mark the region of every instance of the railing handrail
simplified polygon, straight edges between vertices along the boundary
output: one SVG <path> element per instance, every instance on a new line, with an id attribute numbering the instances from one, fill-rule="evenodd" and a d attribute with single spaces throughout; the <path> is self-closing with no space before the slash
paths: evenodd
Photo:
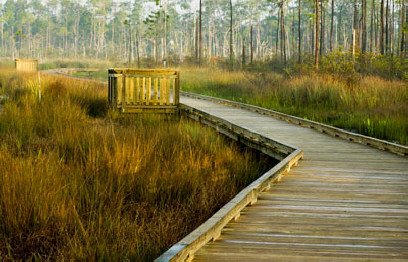
<path id="1" fill-rule="evenodd" d="M 30 62 L 38 62 L 38 59 L 30 59 L 20 58 L 16 58 L 15 61 Z"/>
<path id="2" fill-rule="evenodd" d="M 134 74 L 149 75 L 147 76 L 154 75 L 175 75 L 179 74 L 179 70 L 158 69 L 141 69 L 121 68 L 111 68 L 107 70 L 109 74 L 124 74 L 122 73 L 129 74 Z"/>

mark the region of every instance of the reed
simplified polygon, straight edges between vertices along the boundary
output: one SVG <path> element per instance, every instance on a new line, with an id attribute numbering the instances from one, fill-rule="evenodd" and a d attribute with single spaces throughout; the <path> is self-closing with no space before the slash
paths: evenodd
<path id="1" fill-rule="evenodd" d="M 152 260 L 204 221 L 238 192 L 272 165 L 270 159 L 243 148 L 220 136 L 213 130 L 187 120 L 170 117 L 144 116 L 124 116 L 108 109 L 106 103 L 106 86 L 96 83 L 49 76 L 42 76 L 43 94 L 40 102 L 37 95 L 35 75 L 16 75 L 11 71 L 1 70 L 0 74 L 1 92 L 9 98 L 3 103 L 0 122 L 0 258 L 7 260 Z"/>

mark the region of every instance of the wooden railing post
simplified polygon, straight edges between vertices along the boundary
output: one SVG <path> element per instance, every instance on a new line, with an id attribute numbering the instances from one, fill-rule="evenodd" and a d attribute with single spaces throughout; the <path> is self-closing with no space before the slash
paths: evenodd
<path id="1" fill-rule="evenodd" d="M 177 106 L 179 103 L 179 95 L 180 79 L 180 74 L 178 70 L 176 73 L 176 86 L 174 87 L 175 93 L 174 98 L 174 102 Z"/>

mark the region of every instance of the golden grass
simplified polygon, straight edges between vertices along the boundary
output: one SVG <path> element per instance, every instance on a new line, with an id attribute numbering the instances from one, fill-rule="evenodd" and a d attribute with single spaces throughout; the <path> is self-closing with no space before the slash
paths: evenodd
<path id="1" fill-rule="evenodd" d="M 84 82 L 55 77 L 43 76 L 43 93 L 41 102 L 38 101 L 35 79 L 32 75 L 17 75 L 13 72 L 2 70 L 0 74 L 1 92 L 10 98 L 4 103 L 0 119 L 0 258 L 7 260 L 152 260 L 171 245 L 191 231 L 230 199 L 241 189 L 270 167 L 270 160 L 243 149 L 220 136 L 210 129 L 193 122 L 172 117 L 121 116 L 106 107 L 106 86 L 91 82 Z"/>

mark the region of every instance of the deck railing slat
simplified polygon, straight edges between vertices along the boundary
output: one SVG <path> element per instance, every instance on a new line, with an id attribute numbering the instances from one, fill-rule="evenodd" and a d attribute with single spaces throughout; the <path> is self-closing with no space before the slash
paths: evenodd
<path id="1" fill-rule="evenodd" d="M 156 78 L 154 80 L 154 100 L 153 98 L 154 105 L 156 105 L 158 101 L 158 80 L 160 79 Z"/>

